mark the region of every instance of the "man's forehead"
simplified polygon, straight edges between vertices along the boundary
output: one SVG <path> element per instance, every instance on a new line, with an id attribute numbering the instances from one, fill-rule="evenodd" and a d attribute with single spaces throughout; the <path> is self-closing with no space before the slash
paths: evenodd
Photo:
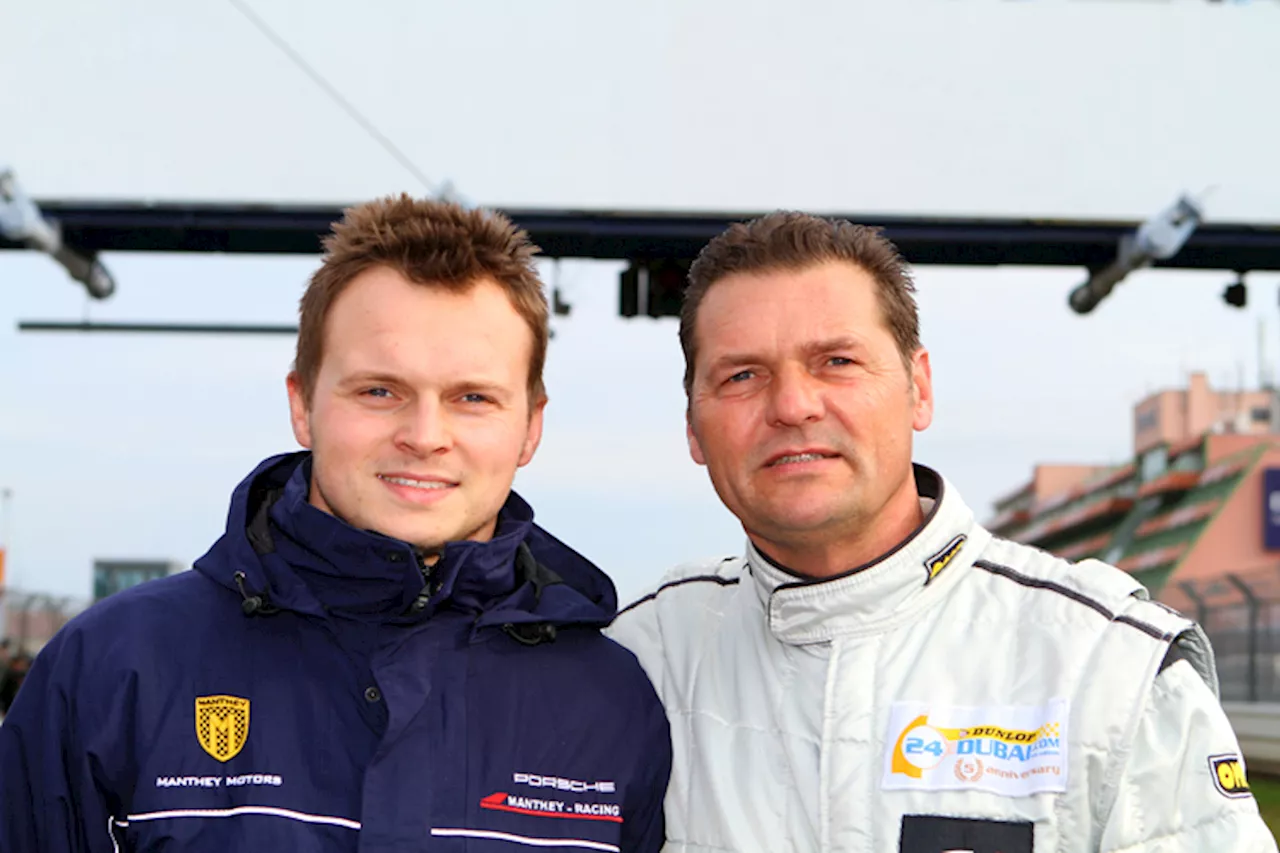
<path id="1" fill-rule="evenodd" d="M 419 339 L 410 341 L 402 334 L 374 334 L 362 336 L 331 349 L 332 361 L 336 370 L 342 374 L 394 372 L 408 378 L 415 375 L 431 375 L 440 373 L 482 375 L 495 380 L 520 373 L 526 368 L 527 354 L 518 347 L 515 340 L 506 341 L 460 336 L 443 339 L 424 333 Z"/>
<path id="2" fill-rule="evenodd" d="M 369 278 L 357 278 L 332 306 L 324 328 L 325 357 L 346 364 L 384 365 L 395 362 L 418 367 L 429 353 L 432 361 L 446 361 L 452 364 L 500 365 L 510 357 L 523 364 L 532 345 L 532 333 L 498 285 L 484 278 L 459 289 L 409 282 L 393 270 L 372 270 Z"/>
<path id="3" fill-rule="evenodd" d="M 330 339 L 320 370 L 332 377 L 331 381 L 344 384 L 372 380 L 401 382 L 411 386 L 426 386 L 469 384 L 515 387 L 524 383 L 528 367 L 528 346 L 521 347 L 517 336 L 501 339 L 462 335 L 436 336 L 424 330 L 420 335 L 407 335 L 387 328 L 380 332 L 347 337 L 337 341 Z"/>
<path id="4" fill-rule="evenodd" d="M 696 331 L 701 345 L 718 349 L 735 348 L 753 339 L 810 343 L 847 338 L 864 339 L 875 336 L 877 330 L 886 332 L 873 277 L 851 264 L 837 262 L 798 270 L 777 270 L 733 274 L 713 284 L 706 293 L 698 312 Z"/>
<path id="5" fill-rule="evenodd" d="M 830 260 L 799 267 L 773 267 L 729 273 L 709 286 L 705 298 L 710 299 L 714 293 L 755 288 L 783 297 L 798 294 L 811 294 L 817 291 L 829 290 L 833 293 L 862 296 L 874 295 L 876 286 L 874 277 L 861 266 L 842 260 Z"/>
<path id="6" fill-rule="evenodd" d="M 350 281 L 329 307 L 326 318 L 329 326 L 338 323 L 349 326 L 382 325 L 396 325 L 396 321 L 415 316 L 447 316 L 449 323 L 474 320 L 477 325 L 491 325 L 495 323 L 523 322 L 511 296 L 491 277 L 481 277 L 461 283 L 427 282 L 412 281 L 397 270 L 382 264 L 361 272 Z"/>

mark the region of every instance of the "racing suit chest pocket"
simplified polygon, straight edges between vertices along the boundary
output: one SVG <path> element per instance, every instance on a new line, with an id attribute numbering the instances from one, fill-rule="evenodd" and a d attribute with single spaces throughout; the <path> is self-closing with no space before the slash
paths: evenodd
<path id="1" fill-rule="evenodd" d="M 924 815 L 903 815 L 898 853 L 1004 853 L 1033 853 L 1034 824 L 1028 821 L 1015 822 L 985 819 L 973 819 Z"/>

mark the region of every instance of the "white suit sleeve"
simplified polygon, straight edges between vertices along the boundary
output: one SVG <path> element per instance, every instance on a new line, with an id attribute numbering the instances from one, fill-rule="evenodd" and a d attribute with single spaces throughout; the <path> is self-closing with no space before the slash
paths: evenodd
<path id="1" fill-rule="evenodd" d="M 638 659 L 662 701 L 666 703 L 664 669 L 665 649 L 656 605 L 653 601 L 643 598 L 619 614 L 605 630 L 606 635 L 632 652 Z"/>
<path id="2" fill-rule="evenodd" d="M 1237 740 L 1217 697 L 1186 660 L 1178 660 L 1165 667 L 1156 678 L 1116 790 L 1116 796 L 1102 832 L 1101 853 L 1201 853 L 1205 851 L 1231 851 L 1235 853 L 1275 853 L 1278 845 L 1259 814 L 1256 802 L 1249 791 Z"/>

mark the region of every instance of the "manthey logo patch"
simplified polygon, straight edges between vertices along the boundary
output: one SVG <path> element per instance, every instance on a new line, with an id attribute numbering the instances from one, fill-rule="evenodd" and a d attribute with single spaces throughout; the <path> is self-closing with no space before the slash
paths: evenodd
<path id="1" fill-rule="evenodd" d="M 966 707 L 932 706 L 916 702 L 895 703 L 891 708 L 882 789 L 950 790 L 977 789 L 1008 796 L 1023 796 L 1041 792 L 1064 792 L 1067 784 L 1067 709 L 1065 700 L 1055 700 L 1043 706 L 1000 706 Z"/>
<path id="2" fill-rule="evenodd" d="M 227 695 L 202 696 L 196 699 L 195 727 L 198 742 L 205 752 L 220 762 L 226 762 L 240 753 L 246 743 L 250 722 L 250 700 Z"/>
<path id="3" fill-rule="evenodd" d="M 940 573 L 944 570 L 960 551 L 967 540 L 967 535 L 961 534 L 953 538 L 943 549 L 926 559 L 924 563 L 927 573 L 925 581 L 926 587 Z"/>
<path id="4" fill-rule="evenodd" d="M 1209 764 L 1215 787 L 1224 796 L 1231 798 L 1243 798 L 1252 796 L 1246 775 L 1245 766 L 1240 755 L 1236 753 L 1215 755 L 1209 757 Z"/>

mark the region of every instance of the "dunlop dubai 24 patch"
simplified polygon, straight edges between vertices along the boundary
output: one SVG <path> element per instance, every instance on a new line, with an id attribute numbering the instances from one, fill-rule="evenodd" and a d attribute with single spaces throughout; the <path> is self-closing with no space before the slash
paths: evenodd
<path id="1" fill-rule="evenodd" d="M 916 702 L 902 702 L 892 705 L 887 732 L 882 788 L 886 790 L 983 790 L 1006 796 L 1026 796 L 1043 792 L 1065 792 L 1068 779 L 1067 742 L 1067 702 L 1057 699 L 1041 706 L 947 706 Z"/>

